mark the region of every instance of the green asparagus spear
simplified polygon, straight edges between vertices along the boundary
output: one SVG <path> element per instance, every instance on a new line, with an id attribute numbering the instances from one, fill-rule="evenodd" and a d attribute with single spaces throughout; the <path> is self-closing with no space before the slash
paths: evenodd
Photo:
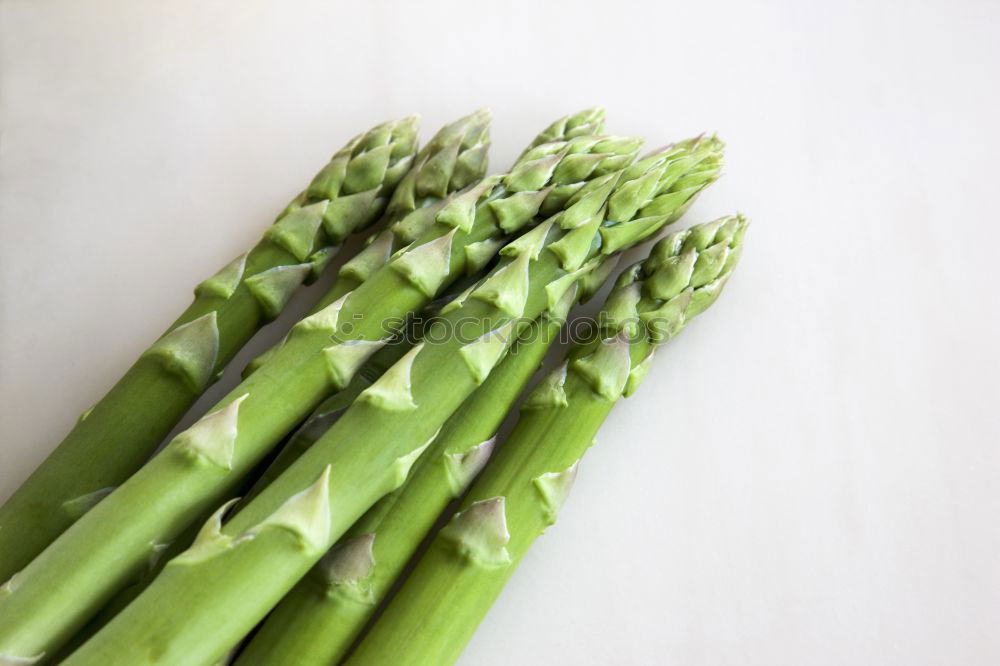
<path id="1" fill-rule="evenodd" d="M 405 484 L 372 507 L 277 606 L 236 661 L 237 666 L 298 666 L 338 664 L 446 506 L 460 495 L 490 457 L 496 432 L 516 399 L 538 367 L 562 325 L 564 313 L 544 317 L 522 336 L 508 355 L 445 424 L 437 438 L 414 465 Z M 575 287 L 567 293 L 566 305 L 575 297 Z"/>
<path id="2" fill-rule="evenodd" d="M 664 238 L 653 249 L 648 260 L 625 271 L 606 303 L 603 322 L 606 326 L 603 339 L 574 349 L 566 362 L 541 383 L 524 404 L 519 423 L 463 501 L 460 510 L 438 534 L 401 589 L 345 664 L 352 666 L 383 666 L 390 663 L 411 666 L 447 666 L 454 663 L 534 540 L 554 522 L 576 476 L 580 460 L 619 397 L 634 392 L 651 365 L 653 349 L 678 333 L 692 317 L 707 309 L 719 295 L 738 260 L 746 223 L 740 215 L 697 226 Z"/>
<path id="3" fill-rule="evenodd" d="M 291 203 L 256 246 L 197 287 L 194 302 L 136 362 L 103 399 L 86 412 L 66 438 L 1 508 L 0 513 L 0 580 L 6 580 L 39 553 L 85 511 L 140 467 L 227 363 L 260 327 L 277 315 L 297 287 L 323 270 L 346 235 L 364 228 L 381 214 L 392 191 L 410 166 L 416 146 L 416 118 L 380 125 L 351 140 L 314 179 L 310 186 Z"/>
<path id="4" fill-rule="evenodd" d="M 422 235 L 348 295 L 299 322 L 273 357 L 222 399 L 205 417 L 175 438 L 158 455 L 79 520 L 6 585 L 7 595 L 0 605 L 0 655 L 28 657 L 56 649 L 157 553 L 207 510 L 230 496 L 241 480 L 283 436 L 302 420 L 324 397 L 346 386 L 366 359 L 404 323 L 406 315 L 420 310 L 478 260 L 500 234 L 529 222 L 544 199 L 554 198 L 632 160 L 638 142 L 629 139 L 580 137 L 567 142 L 537 146 L 503 177 L 495 177 L 456 194 L 437 212 Z M 398 224 L 426 210 L 417 209 Z M 554 206 L 567 204 L 565 197 Z"/>
<path id="5" fill-rule="evenodd" d="M 505 259 L 466 298 L 426 331 L 425 339 L 368 388 L 322 437 L 285 472 L 223 526 L 224 505 L 206 525 L 191 548 L 169 562 L 157 579 L 128 607 L 63 663 L 73 666 L 146 663 L 152 652 L 158 664 L 207 663 L 222 656 L 278 602 L 356 520 L 383 496 L 398 488 L 450 415 L 483 382 L 524 327 L 547 310 L 554 310 L 577 279 L 601 260 L 657 232 L 689 204 L 691 199 L 718 176 L 721 143 L 713 139 L 683 143 L 649 156 L 632 167 L 590 180 L 561 201 L 562 210 L 504 247 Z M 444 273 L 448 254 L 442 249 L 417 263 L 403 253 L 386 267 L 425 285 Z M 536 185 L 557 163 L 529 152 L 526 169 L 516 169 L 506 177 L 507 185 Z M 569 171 L 574 181 L 594 173 L 605 159 L 581 152 L 570 152 L 576 159 L 561 158 L 556 173 Z M 607 138 L 571 139 L 569 147 L 600 146 Z M 431 244 L 455 234 L 457 227 L 427 241 Z M 269 363 L 252 375 L 252 379 L 268 371 Z"/>

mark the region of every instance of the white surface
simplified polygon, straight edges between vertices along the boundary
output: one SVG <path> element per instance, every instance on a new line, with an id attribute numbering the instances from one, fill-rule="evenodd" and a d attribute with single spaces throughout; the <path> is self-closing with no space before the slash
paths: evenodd
<path id="1" fill-rule="evenodd" d="M 466 652 L 464 665 L 581 664 L 994 666 L 1000 662 L 1000 528 L 998 524 L 1000 325 L 996 293 L 997 209 L 999 6 L 994 2 L 724 2 L 384 3 L 178 1 L 161 3 L 6 0 L 0 6 L 2 80 L 0 401 L 3 405 L 0 497 L 5 497 L 187 302 L 190 287 L 257 239 L 271 217 L 349 135 L 381 119 L 421 112 L 425 139 L 439 124 L 484 104 L 495 110 L 493 166 L 504 169 L 527 139 L 557 115 L 597 103 L 607 105 L 610 131 L 645 134 L 652 144 L 712 129 L 729 141 L 727 173 L 685 220 L 696 223 L 739 208 L 754 219 L 742 265 L 718 305 L 663 352 L 642 391 L 613 413 L 558 524 L 537 544 Z"/>

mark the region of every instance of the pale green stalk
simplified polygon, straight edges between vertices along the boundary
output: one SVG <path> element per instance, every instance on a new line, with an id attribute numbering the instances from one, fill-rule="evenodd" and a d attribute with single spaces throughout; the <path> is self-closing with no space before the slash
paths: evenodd
<path id="1" fill-rule="evenodd" d="M 453 287 L 446 294 L 433 303 L 420 315 L 408 321 L 405 330 L 376 353 L 365 363 L 346 387 L 323 401 L 310 416 L 288 439 L 274 459 L 259 476 L 240 501 L 244 504 L 252 499 L 277 478 L 303 453 L 322 436 L 361 393 L 375 382 L 390 367 L 403 357 L 421 337 L 424 326 L 441 312 L 459 293 L 461 286 Z"/>
<path id="2" fill-rule="evenodd" d="M 575 183 L 600 171 L 607 160 L 620 161 L 618 155 L 608 156 L 602 145 L 624 146 L 623 140 L 578 137 L 556 152 L 541 145 L 504 179 L 507 191 L 531 189 L 532 195 L 505 198 L 511 206 L 471 206 L 460 216 L 447 206 L 438 214 L 456 225 L 449 230 L 441 229 L 389 263 L 387 270 L 408 278 L 404 284 L 429 286 L 455 268 L 454 240 L 466 224 L 474 233 L 476 217 L 495 220 L 496 227 L 509 226 L 513 210 L 527 216 L 510 231 L 529 226 L 542 200 L 554 195 L 562 210 L 504 248 L 505 261 L 425 333 L 425 339 L 364 392 L 319 441 L 223 527 L 224 506 L 208 524 L 190 549 L 170 562 L 156 580 L 137 599 L 65 662 L 70 665 L 201 664 L 220 658 L 255 625 L 355 521 L 379 499 L 399 487 L 446 420 L 486 378 L 524 327 L 546 311 L 557 311 L 576 280 L 608 255 L 631 246 L 668 224 L 718 173 L 721 146 L 714 140 L 688 142 L 652 155 L 630 168 L 594 178 L 568 195 L 556 188 L 539 197 L 538 184 L 569 175 Z M 268 371 L 269 363 L 250 376 L 252 380 Z M 364 290 L 377 276 L 359 286 Z"/>
<path id="3" fill-rule="evenodd" d="M 277 606 L 238 657 L 236 666 L 323 666 L 340 662 L 446 506 L 460 496 L 490 457 L 498 427 L 538 367 L 562 325 L 562 318 L 546 317 L 529 329 L 486 380 L 449 419 L 435 440 L 414 465 L 405 484 L 372 507 Z"/>
<path id="4" fill-rule="evenodd" d="M 428 223 L 424 234 L 346 296 L 299 322 L 271 359 L 228 394 L 196 424 L 176 437 L 150 462 L 87 513 L 29 565 L 6 584 L 6 596 L 0 602 L 0 654 L 27 659 L 60 646 L 190 524 L 234 492 L 243 479 L 280 440 L 328 395 L 345 387 L 370 355 L 382 347 L 410 314 L 421 310 L 441 291 L 495 251 L 495 242 L 515 221 L 514 229 L 529 222 L 545 198 L 563 193 L 633 158 L 635 140 L 578 138 L 568 142 L 538 146 L 503 177 L 495 177 L 456 194 Z M 425 210 L 419 208 L 399 224 Z"/>
<path id="5" fill-rule="evenodd" d="M 352 380 L 347 387 L 323 401 L 304 424 L 290 436 L 275 458 L 265 469 L 243 496 L 242 501 L 247 502 L 275 479 L 321 436 L 365 388 L 371 385 L 389 367 L 405 354 L 413 345 L 406 337 L 388 344 L 371 357 Z M 86 641 L 123 609 L 154 580 L 167 562 L 188 548 L 197 536 L 199 524 L 192 524 L 144 569 L 135 581 L 122 589 L 63 646 L 57 655 L 57 659 L 63 659 Z"/>
<path id="6" fill-rule="evenodd" d="M 85 413 L 64 440 L 0 508 L 0 580 L 5 580 L 26 565 L 82 514 L 145 463 L 163 439 L 245 343 L 262 325 L 276 317 L 297 287 L 317 276 L 327 265 L 346 236 L 364 228 L 380 216 L 394 188 L 410 166 L 416 146 L 416 119 L 410 118 L 380 125 L 349 141 L 278 218 L 259 243 L 196 288 L 194 302 L 133 365 L 104 398 Z"/>
<path id="7" fill-rule="evenodd" d="M 317 407 L 304 424 L 295 431 L 288 439 L 274 459 L 257 479 L 241 501 L 245 503 L 254 497 L 276 479 L 303 453 L 317 441 L 364 390 L 371 386 L 381 375 L 411 349 L 413 345 L 412 338 L 405 337 L 388 344 L 373 355 L 362 367 L 346 387 L 326 399 Z"/>
<path id="8" fill-rule="evenodd" d="M 573 349 L 565 363 L 544 380 L 525 402 L 518 424 L 462 502 L 461 509 L 437 535 L 393 600 L 349 658 L 347 666 L 383 666 L 396 663 L 411 666 L 447 666 L 454 663 L 535 539 L 554 523 L 577 474 L 579 462 L 618 399 L 634 392 L 651 365 L 654 348 L 678 333 L 691 318 L 714 303 L 738 260 L 745 226 L 743 218 L 736 215 L 668 236 L 654 247 L 648 260 L 623 273 L 604 310 L 602 339 Z"/>

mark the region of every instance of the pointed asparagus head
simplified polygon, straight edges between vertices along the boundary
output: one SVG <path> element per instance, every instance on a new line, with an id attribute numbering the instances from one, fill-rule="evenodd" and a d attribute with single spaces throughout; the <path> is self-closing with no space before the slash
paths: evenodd
<path id="1" fill-rule="evenodd" d="M 417 155 L 413 165 L 396 188 L 388 205 L 387 214 L 390 224 L 397 223 L 410 213 L 434 203 L 476 182 L 484 177 L 488 166 L 489 134 L 491 115 L 488 109 L 480 109 L 441 128 Z"/>
<path id="2" fill-rule="evenodd" d="M 387 204 L 389 196 L 411 166 L 417 145 L 418 117 L 412 116 L 400 120 L 383 123 L 355 137 L 336 153 L 328 164 L 318 173 L 304 193 L 279 218 L 278 222 L 301 207 L 327 201 L 322 216 L 322 228 L 333 243 L 339 243 L 348 235 L 363 228 L 378 219 Z"/>
<path id="3" fill-rule="evenodd" d="M 624 168 L 635 159 L 642 141 L 635 138 L 585 135 L 558 142 L 541 144 L 527 151 L 506 175 L 489 177 L 439 203 L 419 208 L 393 226 L 393 232 L 400 240 L 411 242 L 390 257 L 390 265 L 427 296 L 433 298 L 445 284 L 454 279 L 457 268 L 467 269 L 465 251 L 451 257 L 451 246 L 446 244 L 451 232 L 469 232 L 478 220 L 488 228 L 494 225 L 504 234 L 515 234 L 544 216 L 562 214 L 559 224 L 571 229 L 585 224 L 590 236 L 583 239 L 574 234 L 572 246 L 566 249 L 566 265 L 576 271 L 585 257 L 583 250 L 589 251 L 601 222 L 600 212 Z M 520 301 L 515 277 L 519 279 L 527 262 L 536 259 L 540 250 L 540 245 L 531 248 L 531 257 L 516 257 L 500 270 L 510 269 L 510 283 L 502 292 L 511 296 L 510 301 L 498 306 L 509 312 L 515 312 Z M 496 244 L 480 244 L 472 261 L 480 265 L 487 262 Z"/>
<path id="4" fill-rule="evenodd" d="M 490 201 L 488 205 L 502 230 L 507 233 L 517 232 L 539 215 L 548 218 L 579 204 L 576 211 L 567 215 L 566 221 L 585 219 L 596 213 L 603 203 L 600 199 L 601 188 L 608 187 L 608 180 L 603 178 L 620 170 L 633 161 L 642 142 L 639 138 L 587 135 L 564 141 L 541 144 L 527 151 L 501 180 L 505 192 L 503 197 Z"/>
<path id="5" fill-rule="evenodd" d="M 559 225 L 586 226 L 585 237 L 574 234 L 571 246 L 566 249 L 566 265 L 576 271 L 590 249 L 601 221 L 601 211 L 624 167 L 633 160 L 642 140 L 631 138 L 582 136 L 565 142 L 543 144 L 531 150 L 504 176 L 488 178 L 470 190 L 472 196 L 459 207 L 455 206 L 466 194 L 460 193 L 443 202 L 440 209 L 422 209 L 436 212 L 433 219 L 422 220 L 420 231 L 426 232 L 434 223 L 452 231 L 462 230 L 482 213 L 493 217 L 504 232 L 513 234 L 533 222 L 545 204 L 553 213 L 561 214 Z M 433 239 L 422 238 L 390 259 L 390 265 L 429 297 L 433 297 L 452 276 L 450 232 L 436 231 L 438 235 Z M 493 273 L 504 272 L 502 295 L 510 301 L 497 305 L 515 317 L 523 299 L 521 286 L 528 262 L 535 260 L 546 237 L 541 231 L 534 246 L 516 253 L 514 259 Z M 405 227 L 410 238 L 410 225 L 415 216 L 423 216 L 421 209 L 396 224 L 397 234 Z M 549 205 L 548 197 L 559 192 L 559 201 Z M 485 284 L 479 296 L 487 297 Z M 499 287 L 491 282 L 489 288 Z"/>
<path id="6" fill-rule="evenodd" d="M 609 198 L 607 219 L 601 226 L 601 254 L 610 255 L 633 246 L 654 235 L 664 227 L 679 219 L 700 193 L 721 175 L 724 144 L 715 135 L 707 137 L 698 137 L 673 144 L 653 152 L 638 160 L 624 171 L 614 192 Z"/>
<path id="7" fill-rule="evenodd" d="M 657 150 L 631 164 L 632 155 L 639 145 L 638 140 L 613 137 L 580 137 L 564 144 L 558 153 L 553 151 L 553 144 L 544 144 L 528 152 L 504 181 L 507 190 L 533 186 L 545 179 L 551 189 L 539 211 L 553 215 L 545 223 L 507 246 L 501 253 L 520 255 L 529 250 L 536 256 L 542 245 L 556 256 L 566 274 L 545 287 L 554 304 L 570 285 L 593 273 L 593 278 L 579 290 L 585 295 L 593 293 L 608 275 L 613 265 L 611 257 L 653 235 L 680 216 L 698 193 L 719 176 L 723 144 L 715 137 L 691 139 Z M 553 223 L 558 227 L 557 233 L 549 233 L 547 226 Z"/>
<path id="8" fill-rule="evenodd" d="M 602 324 L 607 332 L 632 331 L 636 324 L 654 343 L 661 343 L 679 333 L 690 319 L 708 308 L 718 297 L 740 258 L 744 236 L 748 223 L 742 214 L 725 217 L 670 234 L 654 245 L 647 259 L 627 269 L 619 277 L 602 313 Z"/>
<path id="9" fill-rule="evenodd" d="M 670 234 L 654 245 L 647 259 L 628 268 L 620 274 L 599 315 L 597 340 L 578 347 L 571 353 L 570 369 L 586 382 L 597 395 L 612 402 L 635 391 L 649 370 L 653 356 L 653 346 L 661 344 L 679 333 L 691 318 L 704 311 L 717 299 L 738 261 L 747 222 L 743 215 L 733 215 Z M 523 409 L 542 408 L 560 405 L 557 383 L 543 381 L 524 405 Z M 635 343 L 644 343 L 644 348 L 634 349 Z M 642 356 L 635 355 L 635 351 L 645 351 Z"/>
<path id="10" fill-rule="evenodd" d="M 525 152 L 539 145 L 556 141 L 561 141 L 580 136 L 602 134 L 605 120 L 605 109 L 599 106 L 580 111 L 571 115 L 563 116 L 555 121 L 535 137 Z"/>

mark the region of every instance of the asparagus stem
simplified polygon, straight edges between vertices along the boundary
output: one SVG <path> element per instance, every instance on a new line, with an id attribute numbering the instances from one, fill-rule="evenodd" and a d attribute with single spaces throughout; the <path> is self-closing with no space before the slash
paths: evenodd
<path id="1" fill-rule="evenodd" d="M 323 401 L 303 424 L 289 436 L 279 452 L 260 474 L 250 474 L 257 477 L 242 496 L 241 503 L 247 503 L 276 478 L 323 434 L 364 389 L 373 383 L 411 348 L 414 340 L 420 337 L 418 321 L 408 322 L 406 333 L 391 341 L 369 359 L 347 387 Z M 56 664 L 73 652 L 130 603 L 159 573 L 167 562 L 191 546 L 197 535 L 198 529 L 210 516 L 206 515 L 203 520 L 188 527 L 183 534 L 172 542 L 135 582 L 122 589 L 63 646 L 57 655 Z M 424 313 L 431 315 L 453 296 L 445 295 Z"/>
<path id="2" fill-rule="evenodd" d="M 372 356 L 344 389 L 325 399 L 314 411 L 303 425 L 290 436 L 275 458 L 257 479 L 241 501 L 245 504 L 255 497 L 284 471 L 319 439 L 360 394 L 369 387 L 413 347 L 413 338 L 411 333 L 391 342 Z"/>
<path id="3" fill-rule="evenodd" d="M 562 317 L 544 317 L 520 338 L 513 349 L 485 381 L 446 422 L 437 438 L 415 464 L 405 484 L 373 506 L 279 604 L 238 657 L 236 665 L 300 666 L 338 664 L 447 505 L 460 496 L 491 455 L 495 434 L 516 399 L 538 367 L 562 325 Z"/>
<path id="4" fill-rule="evenodd" d="M 578 138 L 566 143 L 541 145 L 504 177 L 491 179 L 489 188 L 474 186 L 448 199 L 416 241 L 343 298 L 299 322 L 272 357 L 219 402 L 207 416 L 172 441 L 158 455 L 77 522 L 19 574 L 0 610 L 0 654 L 25 657 L 56 649 L 145 566 L 151 552 L 158 552 L 213 506 L 232 495 L 243 477 L 326 396 L 346 386 L 366 359 L 401 327 L 408 315 L 420 310 L 469 267 L 465 247 L 498 237 L 503 232 L 493 207 L 529 221 L 535 209 L 513 206 L 542 188 L 546 191 L 578 173 L 570 169 L 582 156 L 601 159 L 584 178 L 600 172 L 600 161 L 612 165 L 631 160 L 637 144 L 631 140 Z M 397 223 L 403 225 L 427 209 L 418 209 Z M 488 197 L 489 204 L 476 205 L 480 197 Z"/>
<path id="5" fill-rule="evenodd" d="M 189 550 L 174 559 L 134 602 L 64 662 L 73 666 L 139 663 L 153 651 L 159 664 L 202 663 L 221 657 L 273 607 L 353 523 L 379 499 L 402 485 L 414 463 L 433 441 L 444 422 L 485 379 L 523 328 L 547 310 L 556 310 L 576 280 L 607 256 L 632 245 L 670 223 L 718 174 L 721 145 L 715 140 L 686 142 L 658 152 L 623 170 L 604 171 L 631 158 L 634 142 L 618 139 L 579 137 L 554 150 L 549 143 L 532 150 L 503 180 L 508 197 L 458 211 L 449 205 L 439 213 L 458 226 L 434 233 L 383 268 L 408 279 L 397 287 L 432 294 L 455 268 L 454 244 L 459 229 L 470 223 L 472 231 L 462 238 L 477 237 L 475 218 L 514 230 L 528 225 L 541 204 L 540 186 L 556 181 L 543 198 L 556 197 L 558 212 L 505 247 L 505 259 L 468 296 L 427 331 L 424 343 L 415 347 L 360 396 L 323 436 L 259 496 L 222 526 L 223 506 Z M 239 444 L 226 450 L 234 460 L 246 455 Z M 247 380 L 267 374 L 273 363 L 267 363 Z M 378 273 L 360 286 L 356 294 L 377 281 Z M 558 188 L 587 180 L 569 193 Z M 300 385 L 308 369 L 299 366 L 296 373 Z"/>
<path id="6" fill-rule="evenodd" d="M 579 462 L 619 397 L 633 393 L 649 366 L 654 348 L 678 333 L 691 318 L 705 309 L 717 298 L 738 260 L 746 222 L 741 216 L 720 219 L 667 237 L 655 246 L 648 260 L 625 272 L 606 303 L 603 339 L 574 348 L 563 365 L 527 399 L 515 429 L 465 498 L 457 515 L 441 530 L 384 613 L 345 663 L 351 666 L 403 664 L 410 666 L 445 666 L 454 663 L 532 543 L 553 524 L 577 473 Z"/>
<path id="7" fill-rule="evenodd" d="M 275 317 L 297 287 L 321 273 L 347 235 L 367 226 L 381 214 L 392 191 L 411 163 L 416 145 L 416 119 L 410 118 L 380 125 L 353 139 L 332 158 L 307 189 L 290 204 L 256 246 L 197 287 L 193 303 L 135 363 L 102 400 L 85 413 L 64 440 L 0 509 L 0 580 L 5 580 L 24 566 L 96 502 L 140 467 L 227 363 L 260 327 Z"/>
<path id="8" fill-rule="evenodd" d="M 295 459 L 318 439 L 361 392 L 371 384 L 412 346 L 409 338 L 401 337 L 376 353 L 365 365 L 346 388 L 324 400 L 303 425 L 290 436 L 275 458 L 264 470 L 243 496 L 242 502 L 247 502 L 281 474 Z M 206 515 L 200 522 L 191 525 L 165 549 L 142 571 L 137 580 L 117 592 L 111 600 L 75 634 L 69 642 L 59 651 L 55 663 L 66 657 L 98 631 L 142 592 L 155 578 L 167 562 L 188 548 L 196 538 L 200 525 L 210 517 Z"/>

